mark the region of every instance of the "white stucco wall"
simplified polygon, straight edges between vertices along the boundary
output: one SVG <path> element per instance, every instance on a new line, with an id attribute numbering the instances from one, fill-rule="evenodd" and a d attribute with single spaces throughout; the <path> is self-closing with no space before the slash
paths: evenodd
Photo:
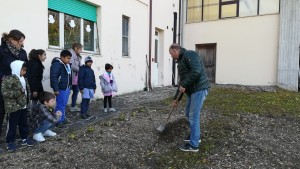
<path id="1" fill-rule="evenodd" d="M 98 77 L 105 71 L 104 68 L 105 63 L 111 63 L 114 67 L 113 73 L 115 74 L 119 90 L 118 94 L 128 93 L 144 89 L 146 81 L 145 77 L 146 73 L 146 57 L 149 53 L 149 0 L 87 0 L 85 1 L 97 6 L 97 22 L 99 33 L 99 41 L 101 54 L 97 53 L 82 53 L 83 58 L 88 55 L 92 56 L 94 62 L 92 67 L 95 72 L 98 89 L 96 92 L 96 98 L 103 98 L 102 93 L 100 90 L 100 82 Z M 25 42 L 25 50 L 29 53 L 31 49 L 44 49 L 47 53 L 47 58 L 44 63 L 45 67 L 43 83 L 45 90 L 52 91 L 50 87 L 49 72 L 51 62 L 54 57 L 59 57 L 61 49 L 53 49 L 48 47 L 48 1 L 32 0 L 21 1 L 15 0 L 0 0 L 1 4 L 0 9 L 0 33 L 8 32 L 12 29 L 18 29 L 24 33 L 26 37 Z M 163 68 L 161 73 L 163 77 L 162 86 L 171 85 L 171 60 L 168 51 L 168 47 L 172 42 L 173 12 L 178 11 L 178 2 L 175 0 L 169 0 L 167 1 L 153 1 L 152 49 L 152 57 L 154 57 L 154 37 L 156 28 L 160 29 L 163 33 Z M 129 57 L 122 57 L 122 14 L 130 18 L 129 29 Z"/>
<path id="2" fill-rule="evenodd" d="M 152 56 L 150 57 L 154 58 L 154 47 L 155 47 L 154 43 L 155 29 L 159 30 L 159 32 L 161 32 L 160 40 L 162 49 L 161 55 L 157 56 L 159 57 L 159 61 L 158 66 L 160 67 L 159 70 L 159 82 L 161 87 L 161 85 L 165 86 L 172 85 L 172 59 L 169 53 L 168 47 L 172 44 L 173 40 L 173 25 L 174 21 L 173 16 L 175 11 L 179 15 L 179 1 L 177 0 L 170 0 L 166 1 L 166 0 L 161 1 L 153 0 L 153 24 L 152 22 L 153 28 L 152 33 L 153 37 L 152 44 Z M 177 35 L 178 33 L 178 27 L 179 23 L 178 20 L 179 16 L 178 16 L 177 17 Z"/>
<path id="3" fill-rule="evenodd" d="M 270 15 L 251 17 L 227 19 L 214 21 L 189 24 L 185 24 L 184 28 L 183 39 L 185 48 L 194 50 L 196 44 L 217 43 L 216 66 L 216 84 L 231 84 L 254 85 L 276 85 L 277 79 L 278 42 L 279 38 L 279 14 L 273 14 L 275 15 Z"/>

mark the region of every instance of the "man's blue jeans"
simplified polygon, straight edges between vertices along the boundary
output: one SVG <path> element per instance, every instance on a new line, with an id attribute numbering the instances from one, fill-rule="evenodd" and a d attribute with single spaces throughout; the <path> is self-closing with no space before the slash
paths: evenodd
<path id="1" fill-rule="evenodd" d="M 62 112 L 62 115 L 60 121 L 58 123 L 62 122 L 64 121 L 66 117 L 65 112 L 66 106 L 68 102 L 70 91 L 69 87 L 68 89 L 64 90 L 59 90 L 59 94 L 60 95 L 56 96 L 56 105 L 55 112 L 60 111 Z"/>
<path id="2" fill-rule="evenodd" d="M 34 134 L 41 133 L 43 133 L 49 129 L 51 129 L 53 126 L 52 122 L 51 124 L 50 121 L 46 120 L 43 120 L 40 125 L 35 131 Z"/>
<path id="3" fill-rule="evenodd" d="M 189 121 L 190 129 L 190 142 L 189 144 L 194 147 L 199 147 L 200 133 L 200 114 L 202 107 L 207 95 L 208 95 L 208 89 L 204 89 L 204 90 L 199 91 L 191 94 L 191 96 L 187 96 L 186 107 L 186 116 Z"/>

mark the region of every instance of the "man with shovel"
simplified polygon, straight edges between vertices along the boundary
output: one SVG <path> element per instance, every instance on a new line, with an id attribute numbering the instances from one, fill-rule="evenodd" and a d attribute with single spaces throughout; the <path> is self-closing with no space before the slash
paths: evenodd
<path id="1" fill-rule="evenodd" d="M 175 107 L 178 105 L 178 101 L 176 99 L 178 94 L 181 92 L 186 94 L 187 98 L 185 110 L 186 116 L 189 122 L 190 132 L 189 136 L 185 139 L 186 143 L 180 147 L 180 150 L 194 152 L 198 152 L 199 148 L 200 138 L 200 112 L 205 99 L 208 94 L 209 83 L 207 77 L 202 60 L 199 56 L 195 51 L 187 50 L 179 45 L 174 43 L 170 46 L 169 51 L 171 57 L 177 61 L 178 65 L 179 82 L 178 86 L 179 86 L 171 106 Z"/>

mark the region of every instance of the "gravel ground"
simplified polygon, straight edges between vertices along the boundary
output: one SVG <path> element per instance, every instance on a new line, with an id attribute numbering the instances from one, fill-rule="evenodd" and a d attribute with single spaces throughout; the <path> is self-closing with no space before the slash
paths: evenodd
<path id="1" fill-rule="evenodd" d="M 171 87 L 164 87 L 162 88 L 156 88 L 150 92 L 143 91 L 113 98 L 113 103 L 118 109 L 117 113 L 101 120 L 95 120 L 76 130 L 67 129 L 56 137 L 47 139 L 45 143 L 36 144 L 33 148 L 22 148 L 13 153 L 4 153 L 0 155 L 0 168 L 98 168 L 170 168 L 168 163 L 161 164 L 160 159 L 174 151 L 174 152 L 181 153 L 177 148 L 183 143 L 183 139 L 188 131 L 188 126 L 184 117 L 183 109 L 184 103 L 174 112 L 166 126 L 165 132 L 160 133 L 155 130 L 163 121 L 167 116 L 170 111 L 170 107 L 166 106 L 166 101 L 161 101 L 172 96 L 176 89 Z M 204 163 L 182 168 L 299 168 L 300 164 L 300 130 L 300 119 L 295 119 L 287 116 L 277 117 L 268 117 L 260 116 L 248 113 L 236 113 L 238 118 L 233 118 L 221 115 L 215 111 L 204 108 L 201 115 L 202 138 L 203 146 L 207 142 L 213 140 L 214 148 L 206 154 Z M 229 133 L 230 137 L 211 137 L 215 130 L 211 128 L 209 124 L 215 121 L 221 121 L 227 126 L 224 130 Z M 91 109 L 92 115 L 103 116 L 102 112 L 98 112 L 103 101 L 99 100 L 91 103 Z M 194 154 L 192 153 L 181 152 L 191 156 Z M 269 92 L 273 89 L 262 89 Z M 254 90 L 251 88 L 245 88 L 245 90 Z M 179 160 L 174 157 L 173 160 Z"/>

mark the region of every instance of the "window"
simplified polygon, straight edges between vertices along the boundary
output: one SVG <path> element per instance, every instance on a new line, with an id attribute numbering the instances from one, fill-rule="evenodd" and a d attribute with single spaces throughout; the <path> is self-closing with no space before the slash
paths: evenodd
<path id="1" fill-rule="evenodd" d="M 122 55 L 125 56 L 129 56 L 129 18 L 125 16 L 123 16 L 122 19 Z"/>
<path id="2" fill-rule="evenodd" d="M 238 11 L 237 13 L 238 9 L 239 1 L 237 0 L 221 0 L 220 9 L 220 14 L 219 18 L 237 17 L 238 17 Z"/>
<path id="3" fill-rule="evenodd" d="M 187 15 L 186 22 L 189 23 L 203 21 L 217 20 L 220 19 L 234 17 L 240 17 L 260 15 L 279 13 L 279 8 L 280 0 L 186 0 L 187 4 Z"/>
<path id="4" fill-rule="evenodd" d="M 49 46 L 52 48 L 67 49 L 71 48 L 72 44 L 76 42 L 83 44 L 83 50 L 86 51 L 96 52 L 97 50 L 95 41 L 97 40 L 96 28 L 96 7 L 78 0 L 63 0 L 65 1 L 57 0 L 48 0 L 48 30 Z"/>
<path id="5" fill-rule="evenodd" d="M 189 23 L 194 22 L 198 22 L 202 20 L 202 4 L 203 0 L 188 0 L 187 3 L 187 9 L 188 7 L 187 14 L 188 12 L 187 17 L 188 15 L 187 22 Z"/>
<path id="6" fill-rule="evenodd" d="M 256 0 L 240 0 L 239 9 L 239 15 L 240 17 L 247 16 L 252 16 L 257 15 L 258 3 L 258 1 Z"/>
<path id="7" fill-rule="evenodd" d="M 213 20 L 217 20 L 219 17 L 219 0 L 204 0 L 203 13 L 203 20 L 206 21 Z"/>
<path id="8" fill-rule="evenodd" d="M 277 13 L 279 12 L 279 0 L 258 0 L 259 2 L 259 13 L 260 15 L 264 14 L 268 14 Z"/>

